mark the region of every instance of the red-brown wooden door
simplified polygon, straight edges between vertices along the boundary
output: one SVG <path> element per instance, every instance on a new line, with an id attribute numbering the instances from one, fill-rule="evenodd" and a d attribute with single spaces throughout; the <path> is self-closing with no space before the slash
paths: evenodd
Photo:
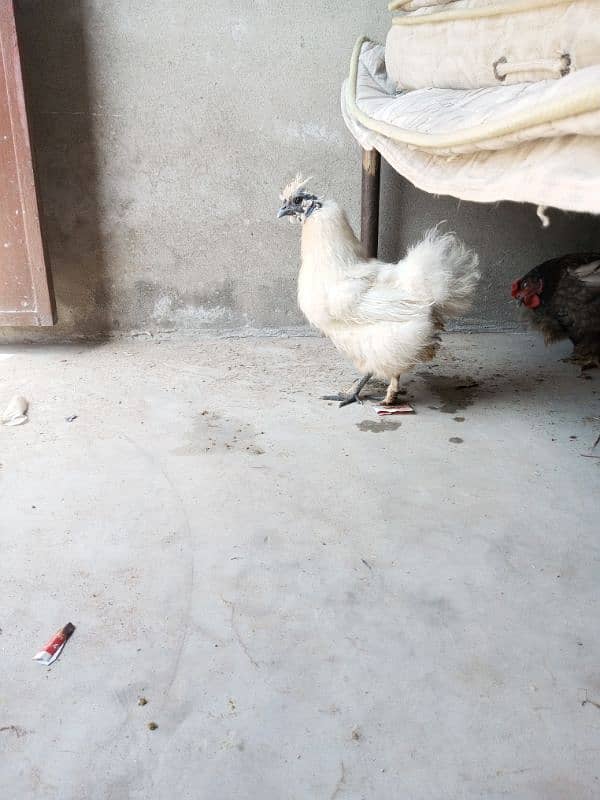
<path id="1" fill-rule="evenodd" d="M 0 325 L 52 325 L 54 321 L 53 300 L 40 229 L 40 221 L 33 169 L 19 53 L 12 0 L 0 0 Z"/>

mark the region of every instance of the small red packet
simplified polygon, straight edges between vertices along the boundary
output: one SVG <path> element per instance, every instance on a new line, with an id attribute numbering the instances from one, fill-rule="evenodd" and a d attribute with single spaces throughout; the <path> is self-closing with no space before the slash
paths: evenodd
<path id="1" fill-rule="evenodd" d="M 48 666 L 56 660 L 62 651 L 67 641 L 75 630 L 75 626 L 70 622 L 56 633 L 53 637 L 33 658 L 33 660 Z"/>
<path id="2" fill-rule="evenodd" d="M 414 408 L 408 404 L 403 404 L 392 406 L 380 405 L 375 405 L 373 408 L 374 412 L 379 416 L 399 415 L 400 414 L 414 413 Z"/>

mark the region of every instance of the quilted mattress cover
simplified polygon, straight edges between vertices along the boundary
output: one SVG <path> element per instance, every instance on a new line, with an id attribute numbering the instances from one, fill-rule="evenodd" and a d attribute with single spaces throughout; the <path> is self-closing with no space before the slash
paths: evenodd
<path id="1" fill-rule="evenodd" d="M 342 89 L 342 110 L 347 126 L 363 148 L 376 148 L 396 170 L 425 191 L 456 196 L 468 200 L 490 202 L 504 199 L 600 214 L 600 65 L 593 65 L 571 72 L 557 80 L 551 78 L 532 83 L 502 84 L 478 89 L 425 88 L 408 91 L 401 89 L 386 68 L 386 52 L 382 46 L 363 38 L 355 46 L 349 76 Z"/>
<path id="2" fill-rule="evenodd" d="M 543 80 L 557 80 L 572 72 L 600 63 L 600 0 L 444 0 L 397 0 L 389 5 L 394 14 L 386 43 L 386 61 L 389 78 L 404 89 L 433 87 L 469 89 Z"/>

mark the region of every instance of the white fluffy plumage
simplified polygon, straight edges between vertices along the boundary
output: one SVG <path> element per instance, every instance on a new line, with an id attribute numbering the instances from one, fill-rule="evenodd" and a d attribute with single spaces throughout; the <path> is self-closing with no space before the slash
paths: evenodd
<path id="1" fill-rule="evenodd" d="M 353 363 L 363 375 L 370 374 L 390 381 L 386 402 L 391 405 L 396 399 L 399 377 L 420 362 L 433 359 L 439 345 L 439 335 L 447 318 L 458 315 L 467 310 L 479 278 L 478 257 L 451 233 L 441 233 L 434 228 L 397 263 L 390 264 L 367 258 L 344 213 L 335 202 L 326 200 L 303 223 L 301 248 L 302 260 L 298 283 L 299 306 L 311 324 L 321 330 Z"/>

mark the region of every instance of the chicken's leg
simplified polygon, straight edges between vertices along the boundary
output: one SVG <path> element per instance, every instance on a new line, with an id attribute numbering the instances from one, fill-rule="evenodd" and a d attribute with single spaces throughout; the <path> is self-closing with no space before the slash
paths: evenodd
<path id="1" fill-rule="evenodd" d="M 574 363 L 580 366 L 581 372 L 600 367 L 600 352 L 598 352 L 598 347 L 594 342 L 591 347 L 585 340 L 575 343 L 572 355 L 564 360 Z"/>
<path id="2" fill-rule="evenodd" d="M 382 405 L 387 406 L 392 406 L 397 403 L 399 388 L 399 380 L 400 376 L 394 376 L 391 380 L 387 390 L 385 398 L 382 403 Z"/>
<path id="3" fill-rule="evenodd" d="M 340 408 L 355 402 L 362 404 L 362 400 L 360 398 L 360 391 L 364 388 L 371 378 L 373 374 L 367 374 L 356 382 L 347 394 L 342 393 L 335 395 L 324 396 L 320 399 L 340 402 Z"/>

